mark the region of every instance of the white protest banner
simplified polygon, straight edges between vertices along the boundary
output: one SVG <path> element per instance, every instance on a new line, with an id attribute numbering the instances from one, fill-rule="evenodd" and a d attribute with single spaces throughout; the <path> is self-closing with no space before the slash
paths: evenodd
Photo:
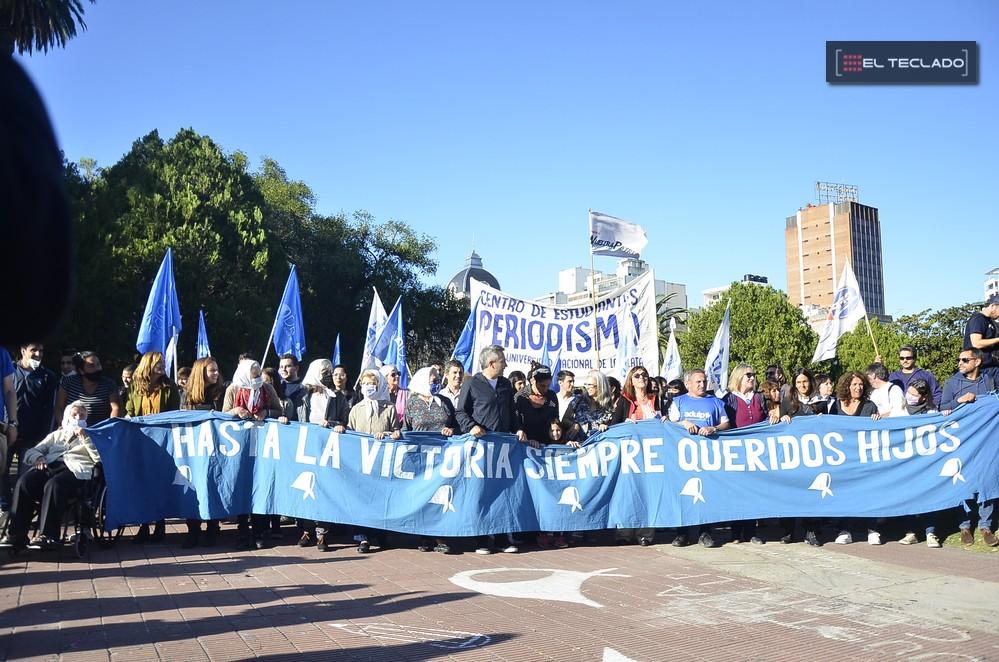
<path id="1" fill-rule="evenodd" d="M 540 361 L 546 350 L 549 357 L 559 356 L 562 369 L 578 372 L 596 368 L 612 376 L 619 373 L 619 356 L 628 356 L 625 360 L 629 365 L 644 365 L 655 371 L 659 364 L 655 292 L 653 271 L 648 271 L 623 287 L 597 298 L 595 317 L 593 304 L 589 301 L 578 305 L 545 305 L 514 297 L 486 285 L 474 293 L 476 311 L 474 349 L 476 370 L 478 370 L 478 355 L 484 347 L 495 344 L 505 348 L 508 363 L 507 374 L 514 370 L 528 371 L 531 360 Z M 636 351 L 619 352 L 620 344 L 628 338 L 638 342 Z M 596 341 L 599 345 L 601 364 L 597 365 Z"/>

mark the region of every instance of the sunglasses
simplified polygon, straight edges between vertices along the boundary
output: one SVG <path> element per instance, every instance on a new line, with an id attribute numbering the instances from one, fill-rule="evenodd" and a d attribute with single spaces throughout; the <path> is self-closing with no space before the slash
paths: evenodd
<path id="1" fill-rule="evenodd" d="M 594 383 L 586 383 L 584 386 L 587 388 L 595 388 L 598 386 Z"/>
<path id="2" fill-rule="evenodd" d="M 400 374 L 399 372 L 391 372 L 389 376 L 397 377 L 401 375 Z"/>
<path id="3" fill-rule="evenodd" d="M 976 359 L 974 358 L 976 357 L 960 357 L 959 360 L 960 363 L 968 363 Z"/>
<path id="4" fill-rule="evenodd" d="M 914 358 L 914 356 L 901 356 L 900 354 L 899 359 L 902 360 L 913 360 Z"/>
<path id="5" fill-rule="evenodd" d="M 640 374 L 642 373 L 638 373 L 634 375 L 633 375 L 632 379 L 639 379 L 646 380 L 648 379 L 648 375 Z"/>
<path id="6" fill-rule="evenodd" d="M 756 374 L 751 372 L 746 372 L 748 373 L 744 373 L 744 377 L 749 378 L 755 378 L 756 376 Z"/>

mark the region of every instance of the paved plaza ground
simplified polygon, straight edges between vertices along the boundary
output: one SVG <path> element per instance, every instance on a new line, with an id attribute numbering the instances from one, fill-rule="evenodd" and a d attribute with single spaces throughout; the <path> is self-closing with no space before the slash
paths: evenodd
<path id="1" fill-rule="evenodd" d="M 0 560 L 0 658 L 62 660 L 414 660 L 762 660 L 999 659 L 998 552 L 890 544 L 808 547 L 804 544 L 728 545 L 717 548 L 596 544 L 549 551 L 526 546 L 520 554 L 442 555 L 401 547 L 359 556 L 345 538 L 327 554 L 294 546 L 294 528 L 288 525 L 286 541 L 263 551 L 232 552 L 230 532 L 212 549 L 181 550 L 182 526 L 171 526 L 166 544 L 136 546 L 123 540 L 110 550 L 94 549 L 88 559 L 77 560 L 69 547 L 58 553 L 29 552 Z"/>

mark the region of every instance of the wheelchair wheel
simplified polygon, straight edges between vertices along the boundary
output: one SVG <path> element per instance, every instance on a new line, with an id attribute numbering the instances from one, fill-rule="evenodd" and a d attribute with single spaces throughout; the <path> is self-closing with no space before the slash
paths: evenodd
<path id="1" fill-rule="evenodd" d="M 121 538 L 124 529 L 120 528 L 112 532 L 106 531 L 107 513 L 108 491 L 107 485 L 101 487 L 99 495 L 95 502 L 96 506 L 94 510 L 93 532 L 93 536 L 100 546 L 106 548 L 111 546 Z"/>

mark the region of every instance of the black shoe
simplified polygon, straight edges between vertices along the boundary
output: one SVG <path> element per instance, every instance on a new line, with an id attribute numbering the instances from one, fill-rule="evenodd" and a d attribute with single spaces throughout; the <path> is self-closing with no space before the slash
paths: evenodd
<path id="1" fill-rule="evenodd" d="M 212 528 L 208 528 L 205 533 L 202 539 L 202 545 L 205 547 L 214 547 L 216 544 L 218 529 Z"/>
<path id="2" fill-rule="evenodd" d="M 750 540 L 751 545 L 752 544 L 759 545 L 763 545 L 765 541 L 757 536 L 753 536 Z"/>
<path id="3" fill-rule="evenodd" d="M 361 541 L 358 543 L 357 552 L 360 553 L 370 553 L 370 543 L 367 541 Z"/>
<path id="4" fill-rule="evenodd" d="M 303 548 L 313 546 L 315 543 L 311 534 L 306 530 L 302 535 L 298 542 L 298 546 Z"/>
<path id="5" fill-rule="evenodd" d="M 703 546 L 707 548 L 711 548 L 715 546 L 714 541 L 711 535 L 707 532 L 703 532 L 699 537 L 698 542 Z"/>
<path id="6" fill-rule="evenodd" d="M 148 525 L 142 525 L 134 536 L 131 540 L 132 544 L 142 544 L 146 543 L 150 541 L 150 533 Z"/>
<path id="7" fill-rule="evenodd" d="M 678 534 L 673 540 L 671 544 L 675 547 L 684 547 L 688 545 L 688 540 L 686 534 Z"/>
<path id="8" fill-rule="evenodd" d="M 793 535 L 789 533 L 780 538 L 780 543 L 783 544 L 791 544 L 793 541 Z"/>
<path id="9" fill-rule="evenodd" d="M 316 545 L 318 552 L 327 552 L 329 548 L 326 539 L 325 534 L 318 536 Z"/>
<path id="10" fill-rule="evenodd" d="M 190 549 L 196 547 L 198 543 L 199 539 L 199 531 L 194 530 L 188 532 L 185 537 L 181 545 L 181 549 Z"/>
<path id="11" fill-rule="evenodd" d="M 814 531 L 806 531 L 805 537 L 805 541 L 808 545 L 813 546 L 821 546 L 821 543 L 817 535 Z"/>
<path id="12" fill-rule="evenodd" d="M 27 548 L 44 551 L 51 551 L 57 549 L 62 546 L 60 542 L 44 535 L 37 535 L 27 546 Z"/>
<path id="13" fill-rule="evenodd" d="M 450 554 L 452 553 L 451 549 L 449 545 L 445 543 L 439 543 L 434 547 L 434 551 L 439 553 L 446 554 Z"/>
<path id="14" fill-rule="evenodd" d="M 416 549 L 421 552 L 429 552 L 433 550 L 434 546 L 432 542 L 428 539 L 423 538 L 425 539 L 421 539 L 419 544 Z"/>
<path id="15" fill-rule="evenodd" d="M 638 541 L 640 546 L 645 547 L 649 546 L 653 544 L 653 540 L 650 538 L 644 537 L 640 537 Z"/>
<path id="16" fill-rule="evenodd" d="M 157 522 L 154 526 L 152 534 L 149 539 L 150 543 L 156 543 L 163 542 L 165 538 L 165 522 Z"/>

